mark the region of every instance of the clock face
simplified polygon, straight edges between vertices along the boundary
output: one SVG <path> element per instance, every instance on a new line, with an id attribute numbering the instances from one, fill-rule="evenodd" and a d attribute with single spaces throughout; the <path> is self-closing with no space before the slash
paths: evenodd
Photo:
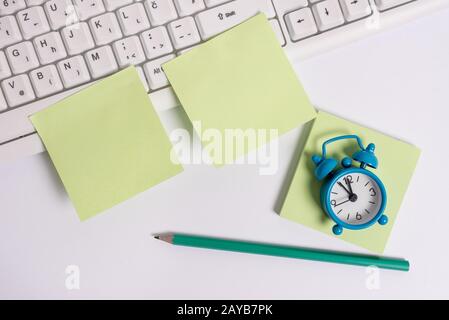
<path id="1" fill-rule="evenodd" d="M 349 225 L 362 225 L 370 221 L 375 218 L 382 206 L 383 199 L 381 189 L 375 179 L 366 174 L 358 172 L 353 172 L 341 176 L 331 187 L 329 195 L 329 200 L 330 206 L 336 218 Z"/>

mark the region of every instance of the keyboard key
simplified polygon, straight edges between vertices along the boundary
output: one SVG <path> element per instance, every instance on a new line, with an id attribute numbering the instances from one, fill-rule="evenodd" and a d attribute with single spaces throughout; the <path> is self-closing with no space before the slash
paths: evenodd
<path id="1" fill-rule="evenodd" d="M 0 112 L 5 110 L 7 109 L 7 105 L 6 100 L 4 97 L 2 92 L 0 88 Z"/>
<path id="2" fill-rule="evenodd" d="M 113 53 L 112 49 L 108 46 L 104 46 L 87 52 L 85 55 L 88 66 L 93 78 L 98 78 L 112 73 L 118 70 L 118 66 Z"/>
<path id="3" fill-rule="evenodd" d="M 27 9 L 21 11 L 17 13 L 17 17 L 19 25 L 23 35 L 24 39 L 30 39 L 33 37 L 50 31 L 50 27 L 47 20 L 44 10 L 39 6 L 31 7 Z"/>
<path id="4" fill-rule="evenodd" d="M 67 50 L 70 55 L 74 55 L 79 54 L 87 50 L 94 48 L 94 41 L 91 34 L 88 26 L 86 22 L 81 22 L 81 23 L 73 25 L 66 27 L 61 30 L 62 38 Z"/>
<path id="5" fill-rule="evenodd" d="M 73 0 L 78 15 L 81 20 L 85 20 L 105 12 L 106 11 L 104 6 L 102 0 Z"/>
<path id="6" fill-rule="evenodd" d="M 35 96 L 29 79 L 26 74 L 22 74 L 17 76 L 7 79 L 2 82 L 2 86 L 7 102 L 10 107 L 15 107 L 22 104 L 29 102 L 35 99 Z"/>
<path id="7" fill-rule="evenodd" d="M 119 9 L 117 13 L 121 27 L 125 36 L 135 34 L 151 27 L 145 11 L 144 6 L 140 3 L 136 3 L 129 6 Z"/>
<path id="8" fill-rule="evenodd" d="M 316 19 L 318 28 L 321 32 L 338 26 L 343 24 L 345 21 L 339 5 L 338 0 L 325 0 L 313 6 L 312 10 Z"/>
<path id="9" fill-rule="evenodd" d="M 370 15 L 372 12 L 370 4 L 368 0 L 340 0 L 341 7 L 345 17 L 347 21 L 353 21 Z"/>
<path id="10" fill-rule="evenodd" d="M 375 0 L 375 2 L 379 10 L 386 10 L 397 6 L 408 2 L 410 2 L 413 0 Z"/>
<path id="11" fill-rule="evenodd" d="M 203 0 L 174 0 L 174 2 L 179 14 L 181 17 L 194 14 L 195 13 L 204 9 L 205 9 L 205 5 Z"/>
<path id="12" fill-rule="evenodd" d="M 141 38 L 145 52 L 148 58 L 151 59 L 173 52 L 173 48 L 169 36 L 165 27 L 161 26 L 150 30 L 146 31 L 141 34 Z"/>
<path id="13" fill-rule="evenodd" d="M 33 46 L 30 41 L 25 41 L 27 42 L 22 42 L 15 45 L 11 46 L 6 49 L 6 54 L 10 63 L 10 66 L 14 74 L 26 72 L 39 66 L 39 63 Z"/>
<path id="14" fill-rule="evenodd" d="M 166 62 L 176 57 L 174 54 L 171 54 L 144 64 L 144 70 L 148 80 L 149 86 L 152 90 L 156 90 L 165 86 L 169 84 L 168 80 L 165 74 L 162 69 L 161 65 Z"/>
<path id="15" fill-rule="evenodd" d="M 37 98 L 41 98 L 53 94 L 62 90 L 63 86 L 59 77 L 56 67 L 53 65 L 49 65 L 32 71 L 31 70 L 30 75 L 31 81 L 36 93 Z"/>
<path id="16" fill-rule="evenodd" d="M 77 86 L 87 82 L 91 79 L 85 62 L 82 56 L 75 56 L 68 59 L 61 61 L 56 65 L 58 69 L 60 74 L 65 88 L 69 88 Z"/>
<path id="17" fill-rule="evenodd" d="M 156 26 L 164 24 L 168 22 L 177 18 L 176 10 L 172 0 L 145 0 L 145 4 L 149 17 L 152 26 Z"/>
<path id="18" fill-rule="evenodd" d="M 2 51 L 0 51 L 0 80 L 2 80 L 11 76 L 11 71 L 7 61 L 5 53 Z"/>
<path id="19" fill-rule="evenodd" d="M 113 47 L 115 53 L 118 59 L 119 66 L 122 67 L 138 64 L 145 60 L 145 55 L 142 47 L 138 37 L 136 35 L 131 37 L 122 39 L 118 41 L 114 42 Z"/>
<path id="20" fill-rule="evenodd" d="M 193 18 L 191 17 L 186 17 L 169 23 L 167 27 L 175 48 L 180 49 L 185 48 L 198 43 L 202 40 L 200 37 Z"/>
<path id="21" fill-rule="evenodd" d="M 269 20 L 271 26 L 276 35 L 281 46 L 283 46 L 286 44 L 285 39 L 282 32 L 281 28 L 278 21 L 275 19 L 271 19 L 273 20 Z"/>
<path id="22" fill-rule="evenodd" d="M 26 8 L 26 4 L 24 0 L 1 0 L 0 3 L 0 15 L 9 15 L 14 13 L 22 9 Z"/>
<path id="23" fill-rule="evenodd" d="M 143 70 L 142 67 L 136 67 L 136 69 L 141 80 L 146 92 L 150 91 L 149 90 L 148 82 L 147 81 Z"/>
<path id="24" fill-rule="evenodd" d="M 0 48 L 3 48 L 10 45 L 18 42 L 22 40 L 22 37 L 16 20 L 14 16 L 6 16 L 0 18 Z"/>
<path id="25" fill-rule="evenodd" d="M 290 13 L 285 16 L 285 20 L 286 24 L 290 37 L 292 41 L 296 41 L 305 38 L 314 34 L 318 32 L 313 15 L 310 8 L 304 8 L 297 10 Z"/>
<path id="26" fill-rule="evenodd" d="M 199 13 L 196 17 L 196 21 L 202 38 L 207 39 L 232 27 L 242 22 L 260 12 L 264 12 L 268 18 L 276 16 L 270 0 L 256 0 L 252 1 L 246 0 L 238 0 L 236 1 L 232 1 L 205 11 Z"/>
<path id="27" fill-rule="evenodd" d="M 120 7 L 130 4 L 134 1 L 132 0 L 103 0 L 104 3 L 107 10 L 109 11 L 113 11 Z"/>
<path id="28" fill-rule="evenodd" d="M 60 34 L 57 32 L 51 32 L 38 37 L 34 38 L 34 44 L 41 64 L 46 64 L 51 63 L 66 57 L 67 55 L 66 51 L 63 44 Z"/>
<path id="29" fill-rule="evenodd" d="M 101 15 L 94 18 L 89 21 L 90 27 L 93 32 L 93 36 L 97 45 L 102 45 L 107 44 L 122 37 L 122 34 L 116 17 L 114 13 L 108 13 Z"/>
<path id="30" fill-rule="evenodd" d="M 76 10 L 71 1 L 72 0 L 51 0 L 45 2 L 44 6 L 45 12 L 46 12 L 52 29 L 55 30 L 68 25 L 79 22 L 79 19 Z"/>

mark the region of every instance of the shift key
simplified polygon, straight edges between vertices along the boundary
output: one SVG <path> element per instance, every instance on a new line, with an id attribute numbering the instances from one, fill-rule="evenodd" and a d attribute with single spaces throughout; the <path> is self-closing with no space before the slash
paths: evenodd
<path id="1" fill-rule="evenodd" d="M 201 36 L 203 40 L 207 39 L 224 31 L 244 21 L 260 12 L 265 12 L 269 17 L 274 14 L 270 0 L 237 0 L 221 5 L 200 13 L 196 16 L 196 20 Z"/>

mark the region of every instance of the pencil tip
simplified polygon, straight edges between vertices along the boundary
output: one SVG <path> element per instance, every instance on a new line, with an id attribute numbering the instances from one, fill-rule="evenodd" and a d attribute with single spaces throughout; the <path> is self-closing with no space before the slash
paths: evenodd
<path id="1" fill-rule="evenodd" d="M 153 237 L 156 239 L 160 239 L 160 237 L 161 236 L 157 235 Z"/>

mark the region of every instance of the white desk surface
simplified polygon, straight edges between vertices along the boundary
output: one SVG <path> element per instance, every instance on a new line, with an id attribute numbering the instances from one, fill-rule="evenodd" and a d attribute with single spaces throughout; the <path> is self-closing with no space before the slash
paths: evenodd
<path id="1" fill-rule="evenodd" d="M 150 237 L 153 232 L 174 231 L 311 247 L 356 251 L 360 249 L 279 217 L 274 211 L 284 192 L 296 164 L 301 128 L 280 138 L 280 163 L 278 174 L 271 176 L 260 176 L 256 165 L 237 165 L 216 169 L 205 166 L 188 166 L 182 174 L 88 221 L 80 223 L 47 155 L 41 154 L 0 167 L 0 298 L 154 298 L 263 299 L 340 298 L 371 299 L 394 298 L 449 298 L 449 252 L 447 247 L 449 220 L 447 186 L 449 177 L 447 140 L 449 136 L 449 9 L 294 65 L 314 104 L 320 108 L 356 121 L 410 142 L 422 148 L 422 156 L 395 225 L 385 255 L 409 258 L 412 267 L 409 273 L 380 271 L 377 290 L 366 285 L 369 275 L 366 268 L 169 246 Z M 80 290 L 68 290 L 65 285 L 66 275 L 65 270 L 68 265 L 78 265 L 80 269 Z M 169 111 L 162 118 L 180 117 L 180 108 Z"/>

